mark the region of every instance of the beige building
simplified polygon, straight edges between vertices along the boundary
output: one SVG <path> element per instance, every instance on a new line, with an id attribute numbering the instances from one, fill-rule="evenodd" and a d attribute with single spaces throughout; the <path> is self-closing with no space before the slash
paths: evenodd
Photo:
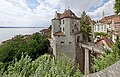
<path id="1" fill-rule="evenodd" d="M 100 32 L 107 33 L 108 29 L 109 29 L 110 25 L 102 23 L 98 22 L 100 23 L 96 23 L 94 26 L 94 32 Z"/>
<path id="2" fill-rule="evenodd" d="M 119 35 L 120 29 L 120 15 L 111 15 L 109 16 L 104 17 L 99 21 L 97 21 L 99 22 L 94 25 L 94 32 L 98 32 L 109 33 L 107 32 L 111 33 L 112 37 L 112 41 L 115 43 L 116 40 Z"/>

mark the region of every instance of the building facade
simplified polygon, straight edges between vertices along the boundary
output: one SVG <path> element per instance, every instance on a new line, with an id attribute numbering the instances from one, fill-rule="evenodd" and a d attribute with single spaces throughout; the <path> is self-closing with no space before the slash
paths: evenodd
<path id="1" fill-rule="evenodd" d="M 94 26 L 94 32 L 100 32 L 107 33 L 109 28 L 110 28 L 110 25 L 102 23 L 98 22 L 100 23 L 96 23 Z"/>
<path id="2" fill-rule="evenodd" d="M 116 40 L 119 35 L 120 29 L 120 15 L 112 15 L 104 17 L 102 19 L 97 22 L 94 26 L 94 34 L 96 32 L 100 32 L 107 33 L 112 36 L 112 41 L 115 43 Z"/>
<path id="3" fill-rule="evenodd" d="M 51 41 L 51 46 L 53 49 L 53 54 L 58 57 L 58 54 L 63 53 L 65 54 L 73 60 L 75 60 L 77 49 L 77 43 L 81 41 L 79 40 L 83 39 L 81 38 L 80 27 L 80 18 L 79 18 L 69 9 L 67 10 L 65 10 L 64 13 L 61 14 L 56 12 L 54 18 L 52 20 L 52 27 L 51 34 L 51 38 L 50 43 Z"/>

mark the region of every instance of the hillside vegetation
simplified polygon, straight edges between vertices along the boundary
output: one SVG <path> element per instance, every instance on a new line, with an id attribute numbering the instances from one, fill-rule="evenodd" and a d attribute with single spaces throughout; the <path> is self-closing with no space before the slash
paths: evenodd
<path id="1" fill-rule="evenodd" d="M 78 68 L 74 68 L 74 64 L 70 59 L 65 56 L 61 56 L 61 58 L 57 60 L 52 55 L 48 54 L 50 53 L 48 49 L 50 45 L 48 44 L 50 44 L 47 38 L 43 36 L 42 37 L 40 33 L 35 33 L 30 36 L 26 37 L 26 36 L 19 35 L 7 41 L 3 42 L 0 46 L 0 77 L 80 77 L 82 75 L 79 69 Z"/>
<path id="2" fill-rule="evenodd" d="M 50 44 L 48 39 L 45 37 L 40 35 L 42 34 L 38 33 L 35 33 L 30 36 L 26 36 L 18 35 L 11 39 L 4 42 L 0 45 L 0 64 L 3 63 L 5 64 L 2 66 L 0 66 L 0 68 L 4 68 L 6 70 L 8 65 L 14 63 L 15 58 L 17 58 L 18 61 L 21 57 L 21 54 L 24 53 L 29 55 L 32 60 L 36 59 L 37 58 L 41 55 L 46 54 L 44 53 L 49 53 L 49 50 L 48 49 L 50 45 L 48 44 Z"/>

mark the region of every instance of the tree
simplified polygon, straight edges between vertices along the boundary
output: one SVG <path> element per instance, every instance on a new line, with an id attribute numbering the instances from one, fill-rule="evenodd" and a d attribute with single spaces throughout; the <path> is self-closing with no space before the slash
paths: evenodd
<path id="1" fill-rule="evenodd" d="M 105 37 L 109 35 L 106 33 L 100 32 L 96 32 L 94 33 L 95 37 L 100 36 L 101 37 Z"/>
<path id="2" fill-rule="evenodd" d="M 28 45 L 27 51 L 28 55 L 33 59 L 35 59 L 41 55 L 46 54 L 44 53 L 49 53 L 48 47 L 49 48 L 50 47 L 50 43 L 48 39 L 40 34 L 40 33 L 37 32 L 37 33 L 32 34 L 28 40 L 27 44 L 28 42 L 27 47 Z"/>
<path id="3" fill-rule="evenodd" d="M 87 15 L 86 14 L 84 10 L 82 14 L 81 13 L 80 24 L 80 29 L 82 33 L 83 40 L 86 41 L 90 41 L 90 37 L 92 32 L 91 31 L 91 27 L 90 26 L 91 22 L 91 18 Z"/>
<path id="4" fill-rule="evenodd" d="M 26 54 L 25 58 L 23 54 L 21 58 L 18 62 L 16 59 L 16 61 L 13 65 L 9 65 L 8 70 L 4 72 L 4 73 L 0 75 L 2 77 L 81 77 L 82 74 L 81 73 L 79 69 L 78 69 L 74 71 L 73 70 L 74 67 L 73 64 L 70 59 L 67 58 L 67 57 L 63 59 L 64 58 L 58 59 L 60 60 L 57 60 L 53 57 L 49 55 L 45 54 L 45 55 L 38 57 L 36 60 L 32 61 L 32 59 L 27 55 Z"/>
<path id="5" fill-rule="evenodd" d="M 19 60 L 21 58 L 21 54 L 24 53 L 28 54 L 31 58 L 33 60 L 40 56 L 46 54 L 44 53 L 49 53 L 48 47 L 49 49 L 50 43 L 49 41 L 46 37 L 42 36 L 41 35 L 41 34 L 37 32 L 38 33 L 35 33 L 30 36 L 26 38 L 23 37 L 25 36 L 19 35 L 18 35 L 13 38 L 12 39 L 7 41 L 0 45 L 0 62 L 3 63 L 4 67 L 4 70 L 6 70 L 8 65 L 13 63 L 15 58 L 17 58 Z"/>
<path id="6" fill-rule="evenodd" d="M 94 71 L 98 71 L 102 70 L 107 67 L 113 64 L 119 60 L 120 60 L 120 40 L 117 40 L 117 41 L 114 46 L 113 45 L 112 51 L 106 50 L 105 52 L 107 53 L 102 54 L 98 59 L 94 58 L 94 63 L 93 67 Z"/>
<path id="7" fill-rule="evenodd" d="M 120 13 L 120 0 L 115 0 L 114 9 L 116 14 Z"/>

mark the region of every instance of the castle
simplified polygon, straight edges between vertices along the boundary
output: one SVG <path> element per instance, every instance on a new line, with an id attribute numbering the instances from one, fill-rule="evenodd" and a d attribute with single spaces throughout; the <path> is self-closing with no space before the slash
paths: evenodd
<path id="1" fill-rule="evenodd" d="M 82 33 L 80 31 L 80 18 L 75 15 L 69 8 L 68 10 L 64 9 L 66 10 L 62 13 L 59 13 L 55 12 L 54 18 L 52 20 L 52 24 L 50 28 L 41 30 L 40 32 L 50 40 L 50 44 L 53 50 L 51 50 L 54 56 L 59 58 L 62 52 L 63 53 L 67 55 L 73 62 L 74 60 L 75 66 L 78 64 L 79 64 L 80 69 L 83 74 L 85 74 L 85 75 L 93 72 L 92 66 L 93 60 L 92 61 L 93 56 L 97 58 L 103 53 L 103 46 L 107 46 L 107 48 L 114 46 L 110 39 L 105 38 L 101 39 L 96 42 L 93 43 L 93 41 L 89 42 L 84 42 L 82 38 Z M 106 17 L 101 20 L 94 25 L 92 24 L 87 26 L 91 26 L 92 32 L 94 35 L 94 32 L 103 32 L 107 33 L 107 30 L 111 30 L 111 24 L 110 25 L 103 22 L 112 22 L 108 19 L 111 19 L 111 16 L 108 17 L 108 18 Z M 113 28 L 118 29 L 114 31 L 120 31 L 119 25 L 119 16 L 112 16 L 114 19 L 112 20 L 116 20 L 114 22 L 114 24 L 112 24 L 112 28 L 114 25 L 115 27 Z"/>
<path id="2" fill-rule="evenodd" d="M 52 25 L 51 36 L 50 43 L 51 41 L 51 46 L 53 49 L 53 54 L 56 56 L 54 57 L 58 56 L 59 53 L 64 53 L 68 56 L 73 60 L 75 60 L 77 49 L 77 43 L 79 43 L 80 42 L 82 38 L 81 38 L 82 36 L 80 32 L 80 18 L 75 15 L 75 13 L 73 13 L 70 9 L 66 10 L 66 8 L 63 14 L 62 12 L 61 14 L 56 12 L 54 18 L 52 20 Z"/>

